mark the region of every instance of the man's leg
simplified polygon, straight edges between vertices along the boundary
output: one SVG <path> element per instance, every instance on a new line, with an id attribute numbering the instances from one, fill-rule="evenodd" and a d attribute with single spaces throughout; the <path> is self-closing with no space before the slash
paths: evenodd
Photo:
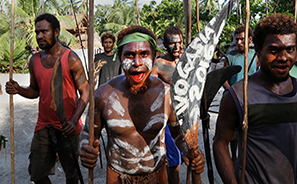
<path id="1" fill-rule="evenodd" d="M 74 163 L 78 161 L 79 151 L 79 135 L 71 135 L 66 138 L 65 138 L 62 134 L 58 136 L 58 146 L 59 150 L 58 153 L 60 160 L 61 165 L 65 173 L 66 177 L 66 183 L 69 184 L 77 184 L 79 179 L 77 170 Z M 73 158 L 72 153 L 74 150 L 75 158 Z"/>
<path id="2" fill-rule="evenodd" d="M 171 184 L 180 184 L 180 180 L 179 173 L 180 172 L 181 164 L 177 165 L 179 166 L 167 167 L 168 183 Z"/>
<path id="3" fill-rule="evenodd" d="M 34 133 L 34 135 L 31 144 L 29 159 L 30 163 L 28 169 L 30 176 L 30 180 L 35 182 L 36 183 L 51 183 L 48 177 L 48 175 L 53 175 L 55 170 L 54 168 L 56 155 L 55 151 L 53 150 L 49 140 L 48 134 L 48 130 L 45 128 Z"/>

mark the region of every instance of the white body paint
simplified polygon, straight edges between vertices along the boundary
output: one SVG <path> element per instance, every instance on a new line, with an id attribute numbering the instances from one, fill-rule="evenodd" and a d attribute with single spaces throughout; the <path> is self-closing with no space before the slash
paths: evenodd
<path id="1" fill-rule="evenodd" d="M 129 174 L 134 174 L 140 171 L 143 172 L 151 172 L 155 170 L 155 168 L 166 154 L 165 148 L 164 143 L 165 145 L 165 138 L 164 134 L 166 123 L 168 120 L 168 116 L 162 113 L 152 116 L 143 131 L 149 131 L 154 124 L 162 122 L 163 126 L 159 132 L 151 142 L 147 146 L 142 149 L 140 149 L 118 138 L 114 138 L 114 143 L 109 151 L 109 158 L 118 158 L 116 159 L 110 159 L 110 163 L 112 167 L 121 172 Z M 128 126 L 134 126 L 130 120 L 109 120 L 108 123 L 109 128 L 111 124 L 118 125 L 119 128 L 124 126 L 122 122 L 126 122 L 125 124 Z M 145 162 L 150 161 L 154 160 L 154 166 L 143 166 L 142 163 Z M 133 168 L 128 169 L 124 166 L 123 162 L 127 162 L 131 165 L 133 165 Z M 125 153 L 121 150 L 125 150 L 128 153 L 135 157 L 132 158 L 127 158 Z M 155 150 L 153 155 L 151 154 L 153 149 Z"/>
<path id="2" fill-rule="evenodd" d="M 153 125 L 160 122 L 164 122 L 165 125 L 168 119 L 167 115 L 163 113 L 160 114 L 157 114 L 151 117 L 149 123 L 148 122 L 146 126 L 143 130 L 144 132 L 147 131 L 152 128 Z"/>
<path id="3" fill-rule="evenodd" d="M 160 92 L 160 93 L 156 99 L 153 103 L 151 107 L 150 108 L 151 112 L 153 112 L 161 107 L 164 101 L 164 98 L 167 93 L 170 89 L 170 88 L 166 86 L 165 89 L 165 95 L 164 92 Z"/>
<path id="4" fill-rule="evenodd" d="M 117 127 L 121 128 L 125 128 L 134 127 L 134 125 L 130 120 L 120 119 L 110 119 L 112 120 L 107 120 L 108 127 L 111 128 Z"/>
<path id="5" fill-rule="evenodd" d="M 114 92 L 112 92 L 109 98 L 109 102 L 111 105 L 114 111 L 115 111 L 120 115 L 123 117 L 125 112 L 125 110 L 122 106 L 119 100 L 119 99 L 118 95 Z"/>

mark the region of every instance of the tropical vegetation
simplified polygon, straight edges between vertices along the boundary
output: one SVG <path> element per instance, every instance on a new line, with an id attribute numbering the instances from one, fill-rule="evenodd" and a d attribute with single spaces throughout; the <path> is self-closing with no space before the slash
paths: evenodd
<path id="1" fill-rule="evenodd" d="M 109 31 L 117 35 L 123 29 L 132 25 L 140 24 L 152 30 L 158 36 L 162 36 L 166 28 L 170 26 L 179 26 L 185 33 L 185 27 L 183 3 L 181 0 L 164 0 L 159 4 L 152 0 L 149 4 L 138 4 L 138 0 L 114 0 L 113 5 L 95 5 L 94 25 L 95 31 L 100 35 L 104 32 Z M 26 61 L 32 47 L 37 47 L 34 30 L 34 19 L 44 11 L 52 13 L 56 15 L 60 21 L 62 26 L 66 25 L 75 29 L 75 22 L 65 15 L 73 15 L 73 11 L 77 14 L 88 14 L 88 0 L 16 0 L 15 17 L 14 61 L 14 70 L 18 73 Z M 254 0 L 250 2 L 250 10 L 251 14 L 250 21 L 250 27 L 254 28 L 255 24 L 262 18 L 271 13 L 285 13 L 294 17 L 294 1 L 282 0 Z M 0 72 L 7 72 L 9 68 L 8 66 L 10 53 L 10 29 L 11 25 L 10 21 L 11 17 L 9 0 L 0 0 Z M 203 0 L 199 0 L 199 17 L 196 16 L 196 0 L 191 1 L 192 7 L 191 13 L 192 15 L 191 36 L 195 37 L 199 31 L 198 24 L 201 30 L 219 11 L 228 0 Z M 231 32 L 239 25 L 244 24 L 245 18 L 245 0 L 238 0 L 238 4 L 235 5 L 223 31 L 220 41 L 220 47 L 231 41 Z M 59 38 L 69 46 L 76 44 L 77 42 L 76 38 L 66 30 L 62 30 Z M 137 7 L 139 10 L 139 18 L 137 15 Z"/>

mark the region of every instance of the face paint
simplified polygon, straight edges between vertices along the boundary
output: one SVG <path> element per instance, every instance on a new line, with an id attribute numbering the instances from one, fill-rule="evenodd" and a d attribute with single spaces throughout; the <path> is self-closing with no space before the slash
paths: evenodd
<path id="1" fill-rule="evenodd" d="M 153 66 L 153 62 L 152 62 L 151 58 L 147 57 L 148 58 L 143 58 L 143 62 L 145 66 L 148 66 L 146 67 L 150 70 L 148 71 L 152 71 Z"/>
<path id="2" fill-rule="evenodd" d="M 132 59 L 127 59 L 127 58 L 123 60 L 122 65 L 123 69 L 127 71 L 129 70 L 132 65 L 133 61 Z"/>
<path id="3" fill-rule="evenodd" d="M 166 42 L 165 45 L 169 54 L 175 59 L 179 58 L 180 57 L 183 44 L 183 42 L 180 35 L 176 34 L 178 35 L 170 35 L 166 38 Z"/>

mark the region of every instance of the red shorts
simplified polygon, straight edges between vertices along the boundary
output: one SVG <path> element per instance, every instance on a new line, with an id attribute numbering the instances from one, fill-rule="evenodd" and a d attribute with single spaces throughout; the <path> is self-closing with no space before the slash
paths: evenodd
<path id="1" fill-rule="evenodd" d="M 160 168 L 156 171 L 152 173 L 141 175 L 131 175 L 122 173 L 113 169 L 108 163 L 107 169 L 106 184 L 131 184 L 129 183 L 138 184 L 167 184 L 166 166 L 165 165 Z"/>

